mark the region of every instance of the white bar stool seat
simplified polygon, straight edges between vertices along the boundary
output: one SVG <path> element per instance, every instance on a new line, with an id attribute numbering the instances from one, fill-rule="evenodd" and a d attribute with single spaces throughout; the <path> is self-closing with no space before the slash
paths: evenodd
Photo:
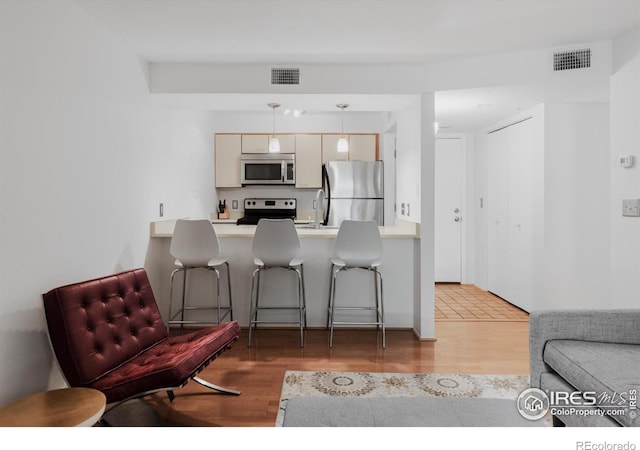
<path id="1" fill-rule="evenodd" d="M 383 299 L 383 281 L 380 271 L 382 252 L 382 242 L 376 221 L 362 221 L 344 220 L 341 225 L 336 238 L 334 249 L 334 257 L 329 259 L 331 263 L 328 316 L 328 327 L 330 331 L 329 347 L 333 347 L 333 334 L 335 325 L 374 325 L 381 330 L 382 338 L 382 348 L 386 348 Z M 336 282 L 338 274 L 352 269 L 360 269 L 370 271 L 373 275 L 375 298 L 375 306 L 351 306 L 343 305 L 337 307 L 335 303 L 336 291 Z M 336 321 L 335 310 L 366 310 L 375 312 L 375 320 L 371 322 L 358 322 Z"/>
<path id="2" fill-rule="evenodd" d="M 252 245 L 252 252 L 254 256 L 254 263 L 257 267 L 253 273 L 251 288 L 251 304 L 249 326 L 248 347 L 252 346 L 252 334 L 257 325 L 262 323 L 281 324 L 298 324 L 300 331 L 300 347 L 304 347 L 304 330 L 307 326 L 306 311 L 306 299 L 304 277 L 303 259 L 300 255 L 301 249 L 299 238 L 294 223 L 291 219 L 261 219 L 258 223 Z M 278 268 L 296 272 L 298 284 L 298 306 L 260 306 L 260 283 L 261 273 Z M 292 310 L 298 312 L 298 319 L 293 321 L 259 320 L 258 313 L 262 310 Z"/>
<path id="3" fill-rule="evenodd" d="M 170 246 L 170 254 L 176 259 L 174 263 L 176 267 L 171 274 L 170 283 L 169 316 L 168 324 L 210 324 L 221 323 L 228 316 L 233 321 L 232 297 L 229 265 L 227 259 L 220 256 L 220 247 L 217 235 L 210 221 L 205 219 L 199 220 L 189 220 L 181 219 L 176 222 Z M 186 297 L 187 273 L 193 269 L 205 269 L 214 273 L 215 277 L 216 300 L 213 306 L 187 306 Z M 172 314 L 174 278 L 178 272 L 183 272 L 182 299 L 181 308 Z M 199 310 L 217 311 L 217 322 L 209 320 L 194 320 L 185 318 L 185 312 Z M 228 306 L 222 306 L 220 296 L 220 273 L 219 268 L 224 265 L 226 269 L 228 292 Z"/>

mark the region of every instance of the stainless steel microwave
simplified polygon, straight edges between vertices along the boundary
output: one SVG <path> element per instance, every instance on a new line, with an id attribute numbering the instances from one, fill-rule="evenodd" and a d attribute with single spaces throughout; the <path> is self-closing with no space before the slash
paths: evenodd
<path id="1" fill-rule="evenodd" d="M 295 184 L 295 154 L 266 153 L 268 154 L 241 154 L 241 183 L 244 185 L 282 185 Z"/>

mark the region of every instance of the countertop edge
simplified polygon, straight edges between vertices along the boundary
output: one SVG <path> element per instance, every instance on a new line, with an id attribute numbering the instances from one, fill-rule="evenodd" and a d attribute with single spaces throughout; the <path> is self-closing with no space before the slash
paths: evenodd
<path id="1" fill-rule="evenodd" d="M 420 239 L 420 224 L 397 219 L 395 225 L 391 226 L 380 226 L 381 239 Z M 255 232 L 255 226 L 249 225 L 243 225 L 239 226 L 231 223 L 212 223 L 218 237 L 223 238 L 252 238 Z M 168 238 L 172 237 L 176 219 L 167 219 L 169 220 L 156 221 L 150 223 L 150 237 L 155 238 Z M 300 238 L 335 238 L 338 232 L 337 228 L 325 229 L 317 229 L 311 228 L 297 227 Z"/>

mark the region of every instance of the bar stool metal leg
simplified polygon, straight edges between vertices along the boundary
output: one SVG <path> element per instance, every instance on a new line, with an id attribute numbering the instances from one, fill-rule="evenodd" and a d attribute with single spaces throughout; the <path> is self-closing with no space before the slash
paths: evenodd
<path id="1" fill-rule="evenodd" d="M 376 290 L 376 297 L 379 309 L 377 310 L 378 318 L 380 325 L 382 336 L 382 349 L 386 348 L 386 340 L 384 318 L 384 308 L 383 285 L 383 278 L 381 273 L 375 268 L 374 275 L 374 279 Z M 378 279 L 379 281 L 379 291 L 378 288 Z"/>
<path id="2" fill-rule="evenodd" d="M 255 325 L 257 321 L 258 313 L 258 298 L 259 292 L 260 268 L 254 270 L 252 277 L 250 300 L 251 305 L 250 314 L 248 343 L 248 347 L 251 347 L 252 341 L 252 332 Z"/>
<path id="3" fill-rule="evenodd" d="M 301 264 L 300 267 L 301 272 L 302 292 L 302 299 L 303 303 L 302 304 L 304 312 L 304 324 L 305 328 L 307 327 L 306 300 L 305 281 L 303 264 Z"/>
<path id="4" fill-rule="evenodd" d="M 304 347 L 304 338 L 305 316 L 305 312 L 303 307 L 304 303 L 304 287 L 302 275 L 302 269 L 293 269 L 297 275 L 298 287 L 298 308 L 300 335 L 300 347 Z"/>
<path id="5" fill-rule="evenodd" d="M 328 327 L 329 329 L 332 318 L 331 310 L 332 306 L 332 293 L 333 283 L 334 265 L 332 264 L 330 269 L 329 276 L 329 290 L 327 304 L 328 304 L 327 313 L 327 329 Z"/>
<path id="6" fill-rule="evenodd" d="M 185 302 L 186 296 L 186 289 L 187 281 L 188 269 L 189 268 L 185 267 L 183 273 L 183 279 L 182 294 L 181 315 L 181 330 L 184 325 Z"/>
<path id="7" fill-rule="evenodd" d="M 228 262 L 225 262 L 226 269 L 227 275 L 228 293 L 229 297 L 229 308 L 230 320 L 233 321 L 233 314 L 232 293 L 231 289 L 230 272 L 230 267 Z"/>
<path id="8" fill-rule="evenodd" d="M 337 275 L 345 268 L 339 268 L 338 270 L 334 270 L 336 266 L 332 266 L 332 282 L 330 294 L 330 307 L 329 311 L 330 319 L 330 333 L 329 346 L 331 349 L 333 342 L 334 325 L 335 311 L 335 297 L 336 289 Z"/>
<path id="9" fill-rule="evenodd" d="M 173 319 L 172 314 L 173 293 L 174 281 L 175 276 L 178 272 L 182 271 L 182 268 L 177 268 L 172 271 L 170 278 L 170 288 L 169 303 L 168 320 L 168 324 Z"/>
<path id="10" fill-rule="evenodd" d="M 221 323 L 221 313 L 220 292 L 220 274 L 218 270 L 219 269 L 213 268 L 213 270 L 216 276 L 216 287 L 217 309 L 217 318 L 218 323 Z"/>

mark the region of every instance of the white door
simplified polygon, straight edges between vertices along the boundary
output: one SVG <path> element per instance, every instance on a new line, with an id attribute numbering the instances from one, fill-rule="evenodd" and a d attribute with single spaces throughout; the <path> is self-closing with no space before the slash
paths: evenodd
<path id="1" fill-rule="evenodd" d="M 491 292 L 527 311 L 531 310 L 533 303 L 533 158 L 533 126 L 529 119 L 488 134 L 488 143 L 488 287 Z"/>
<path id="2" fill-rule="evenodd" d="M 509 175 L 508 131 L 505 129 L 490 133 L 487 137 L 488 175 L 487 203 L 488 209 L 488 290 L 493 293 L 503 298 L 509 298 L 509 264 L 508 231 Z"/>
<path id="3" fill-rule="evenodd" d="M 531 311 L 533 304 L 533 173 L 532 165 L 533 161 L 533 128 L 531 120 L 527 120 L 509 127 L 509 201 L 508 224 L 509 271 L 508 276 L 511 284 L 509 301 L 519 307 L 527 311 Z"/>
<path id="4" fill-rule="evenodd" d="M 435 282 L 461 282 L 462 264 L 462 191 L 463 155 L 462 140 L 458 138 L 445 139 L 440 138 L 436 140 L 435 153 L 435 217 L 434 222 L 435 244 L 434 256 L 435 262 Z"/>

